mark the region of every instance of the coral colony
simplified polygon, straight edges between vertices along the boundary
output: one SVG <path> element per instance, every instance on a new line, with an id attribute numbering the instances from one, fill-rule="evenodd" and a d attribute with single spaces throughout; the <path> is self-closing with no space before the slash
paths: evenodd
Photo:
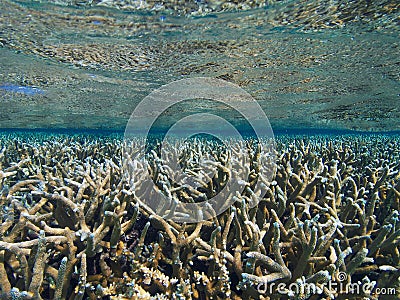
<path id="1" fill-rule="evenodd" d="M 1 299 L 349 299 L 393 299 L 399 294 L 400 184 L 400 145 L 398 136 L 355 136 L 298 138 L 282 136 L 276 142 L 276 170 L 273 180 L 262 182 L 262 193 L 254 195 L 253 186 L 260 170 L 258 162 L 266 154 L 247 143 L 239 150 L 251 160 L 251 170 L 243 191 L 236 193 L 234 204 L 219 216 L 199 223 L 184 224 L 162 218 L 141 202 L 142 194 L 133 188 L 142 180 L 140 175 L 149 171 L 159 190 L 175 201 L 200 201 L 204 195 L 211 197 L 222 188 L 230 176 L 236 177 L 238 172 L 230 172 L 228 155 L 212 141 L 196 140 L 181 155 L 184 169 L 198 177 L 199 186 L 192 189 L 176 185 L 166 163 L 153 151 L 153 159 L 148 166 L 138 163 L 132 166 L 131 177 L 124 176 L 122 143 L 129 143 L 130 157 L 135 158 L 135 140 L 128 141 L 106 138 L 40 136 L 18 137 L 9 135 L 0 138 L 0 265 Z M 212 152 L 217 170 L 212 179 L 196 173 L 196 157 L 201 157 L 206 150 Z M 256 195 L 262 200 L 252 208 L 248 205 Z M 356 285 L 369 285 L 368 289 L 355 289 Z M 395 293 L 382 295 L 384 289 Z M 306 288 L 312 284 L 316 289 Z M 170 148 L 179 151 L 179 146 Z"/>

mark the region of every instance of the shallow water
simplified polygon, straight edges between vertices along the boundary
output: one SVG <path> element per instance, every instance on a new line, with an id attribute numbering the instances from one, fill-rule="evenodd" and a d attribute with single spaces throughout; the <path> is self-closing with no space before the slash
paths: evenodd
<path id="1" fill-rule="evenodd" d="M 0 1 L 0 299 L 234 299 L 281 299 L 290 295 L 272 284 L 290 283 L 301 290 L 291 292 L 296 299 L 393 299 L 400 294 L 399 276 L 400 146 L 400 62 L 399 58 L 400 4 L 396 1 L 268 1 L 268 5 L 259 0 L 239 1 L 176 1 L 96 0 Z M 345 283 L 340 276 L 353 286 L 363 283 L 363 294 L 334 289 L 329 283 Z M 323 294 L 307 291 L 307 283 L 316 283 Z M 149 135 L 144 139 L 135 134 L 148 130 Z M 246 140 L 233 139 L 235 130 Z M 260 284 L 268 285 L 270 291 L 260 291 Z M 160 141 L 168 128 L 170 139 Z M 372 282 L 378 289 L 364 291 Z M 183 132 L 186 140 L 173 140 Z"/>
<path id="2" fill-rule="evenodd" d="M 383 1 L 367 5 L 362 3 L 302 2 L 291 1 L 243 11 L 219 11 L 220 7 L 203 14 L 190 7 L 179 7 L 174 10 L 141 10 L 108 8 L 96 5 L 55 5 L 49 2 L 0 1 L 0 86 L 21 87 L 12 89 L 0 88 L 0 128 L 90 129 L 123 130 L 135 106 L 154 89 L 178 79 L 202 76 L 219 78 L 235 83 L 253 96 L 261 106 L 275 130 L 308 129 L 379 131 L 400 130 L 399 5 L 394 1 Z M 171 113 L 178 119 L 184 112 L 205 110 L 201 103 L 197 106 L 179 107 Z M 41 93 L 28 93 L 30 87 L 45 92 Z"/>

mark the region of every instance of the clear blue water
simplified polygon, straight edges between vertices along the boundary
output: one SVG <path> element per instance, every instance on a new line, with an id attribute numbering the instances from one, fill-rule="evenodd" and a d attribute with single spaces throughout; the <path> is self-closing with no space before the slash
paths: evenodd
<path id="1" fill-rule="evenodd" d="M 146 8 L 141 10 L 134 7 L 105 7 L 84 2 L 56 2 L 70 5 L 58 5 L 48 1 L 1 1 L 0 6 L 0 129 L 86 130 L 123 131 L 135 107 L 150 93 L 163 85 L 180 79 L 202 77 L 219 78 L 238 85 L 258 102 L 276 132 L 321 130 L 331 132 L 384 132 L 400 130 L 399 4 L 395 1 L 384 1 L 365 4 L 356 1 L 347 3 L 324 1 L 315 2 L 285 1 L 247 10 L 232 9 L 225 12 L 223 6 L 191 2 L 173 9 L 167 3 L 164 10 Z M 227 117 L 219 108 L 211 109 L 204 103 L 198 101 L 195 105 L 179 106 L 164 114 L 166 123 L 178 120 L 186 115 L 207 111 Z"/>
<path id="2" fill-rule="evenodd" d="M 197 292 L 195 299 L 220 298 L 220 286 L 237 299 L 253 297 L 246 278 L 262 274 L 274 276 L 278 263 L 296 275 L 299 266 L 307 265 L 292 282 L 337 279 L 337 271 L 355 270 L 346 279 L 350 282 L 376 280 L 379 287 L 394 283 L 398 293 L 399 256 L 394 246 L 398 239 L 399 182 L 400 98 L 400 1 L 287 0 L 283 1 L 164 1 L 163 5 L 156 1 L 64 0 L 16 1 L 0 0 L 0 196 L 1 242 L 31 242 L 0 253 L 0 274 L 7 277 L 0 285 L 0 296 L 18 298 L 19 291 L 37 288 L 43 299 L 52 299 L 63 288 L 68 300 L 83 294 L 83 298 L 130 297 L 137 292 L 143 297 L 147 290 L 156 298 L 177 296 L 183 289 L 189 298 Z M 187 224 L 170 227 L 177 244 L 149 212 L 147 202 L 160 204 L 158 196 L 166 192 L 174 196 L 167 218 L 181 200 L 194 202 L 219 193 L 231 178 L 245 189 L 227 188 L 236 195 L 245 195 L 221 218 L 203 226 L 198 236 L 211 244 L 209 251 L 197 239 L 186 243 L 183 239 L 197 231 Z M 73 243 L 43 246 L 41 228 L 52 238 L 66 225 L 76 231 Z M 223 145 L 220 138 L 209 133 L 226 134 L 228 122 L 248 141 Z M 183 143 L 174 141 L 164 148 L 158 140 L 174 127 L 177 133 L 192 132 Z M 261 123 L 276 139 L 253 141 L 255 130 L 248 125 Z M 257 209 L 247 209 L 258 193 L 256 182 L 260 177 L 268 191 Z M 154 118 L 147 139 L 124 140 L 128 130 L 146 132 L 145 124 Z M 275 262 L 267 268 L 260 259 L 248 252 L 259 251 Z M 48 267 L 38 286 L 33 287 L 42 270 L 41 252 Z M 219 162 L 218 173 L 208 173 L 212 158 Z M 156 184 L 155 194 L 140 193 L 148 184 Z M 66 257 L 72 272 L 61 281 Z M 383 251 L 367 253 L 377 239 Z M 191 137 L 212 139 L 215 143 L 196 143 Z M 188 99 L 165 108 L 165 103 L 181 97 Z M 280 235 L 274 213 L 287 232 Z M 58 195 L 72 197 L 74 204 L 59 200 Z M 304 239 L 308 240 L 313 252 L 306 254 Z M 131 115 L 144 104 L 144 110 L 132 120 Z M 223 206 L 235 197 L 224 197 Z M 64 234 L 69 239 L 73 237 L 69 228 Z M 138 221 L 131 229 L 129 224 L 135 217 Z M 219 117 L 204 120 L 206 114 Z M 108 212 L 114 221 L 106 223 Z M 364 256 L 364 265 L 356 269 Z M 339 299 L 348 297 L 340 291 Z M 319 236 L 313 245 L 314 232 Z M 183 213 L 199 211 L 191 208 Z M 246 6 L 250 2 L 262 5 Z M 282 247 L 282 255 L 275 252 Z"/>

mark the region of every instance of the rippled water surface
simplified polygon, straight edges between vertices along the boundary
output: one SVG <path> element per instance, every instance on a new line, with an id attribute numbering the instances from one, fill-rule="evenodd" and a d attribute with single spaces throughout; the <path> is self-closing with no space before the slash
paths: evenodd
<path id="1" fill-rule="evenodd" d="M 202 76 L 220 78 L 237 84 L 256 99 L 267 115 L 274 129 L 293 128 L 347 129 L 369 131 L 383 131 L 400 130 L 400 58 L 399 54 L 400 6 L 397 1 L 351 2 L 329 1 L 288 1 L 250 6 L 218 5 L 211 1 L 199 1 L 177 7 L 168 2 L 164 6 L 151 2 L 140 10 L 139 1 L 126 1 L 129 5 L 108 1 L 110 8 L 93 1 L 91 5 L 84 2 L 52 2 L 1 1 L 0 7 L 0 128 L 70 128 L 123 130 L 136 105 L 149 93 L 162 85 L 178 79 Z M 194 111 L 204 109 L 201 105 L 181 108 Z M 179 109 L 173 112 L 177 118 L 183 112 Z"/>

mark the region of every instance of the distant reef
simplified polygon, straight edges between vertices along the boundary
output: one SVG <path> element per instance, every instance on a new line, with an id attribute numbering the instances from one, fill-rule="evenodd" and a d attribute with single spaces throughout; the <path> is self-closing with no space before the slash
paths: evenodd
<path id="1" fill-rule="evenodd" d="M 137 159 L 128 177 L 123 176 L 125 168 L 123 156 L 129 155 L 135 160 L 137 141 L 83 136 L 19 136 L 11 133 L 0 137 L 0 265 L 1 299 L 345 299 L 394 299 L 399 296 L 400 186 L 400 149 L 399 136 L 319 136 L 304 138 L 281 136 L 276 142 L 276 172 L 270 181 L 259 176 L 262 167 L 259 162 L 268 155 L 249 141 L 235 150 L 250 159 L 250 172 L 243 191 L 236 193 L 233 205 L 217 217 L 195 224 L 182 224 L 161 218 L 144 204 L 141 192 L 134 188 L 140 184 L 143 174 L 149 171 L 159 191 L 173 201 L 197 202 L 217 194 L 232 175 L 234 179 L 243 171 L 230 172 L 229 155 L 211 141 L 198 140 L 187 146 L 181 155 L 182 169 L 190 171 L 199 184 L 197 188 L 175 185 L 174 175 L 157 151 L 152 151 L 153 158 L 147 166 Z M 196 163 L 207 151 L 213 155 L 218 172 L 211 179 L 197 172 Z M 255 195 L 254 184 L 259 179 L 262 183 L 262 191 Z M 262 200 L 253 208 L 249 205 L 257 196 Z M 129 152 L 124 154 L 122 145 L 128 146 Z"/>

